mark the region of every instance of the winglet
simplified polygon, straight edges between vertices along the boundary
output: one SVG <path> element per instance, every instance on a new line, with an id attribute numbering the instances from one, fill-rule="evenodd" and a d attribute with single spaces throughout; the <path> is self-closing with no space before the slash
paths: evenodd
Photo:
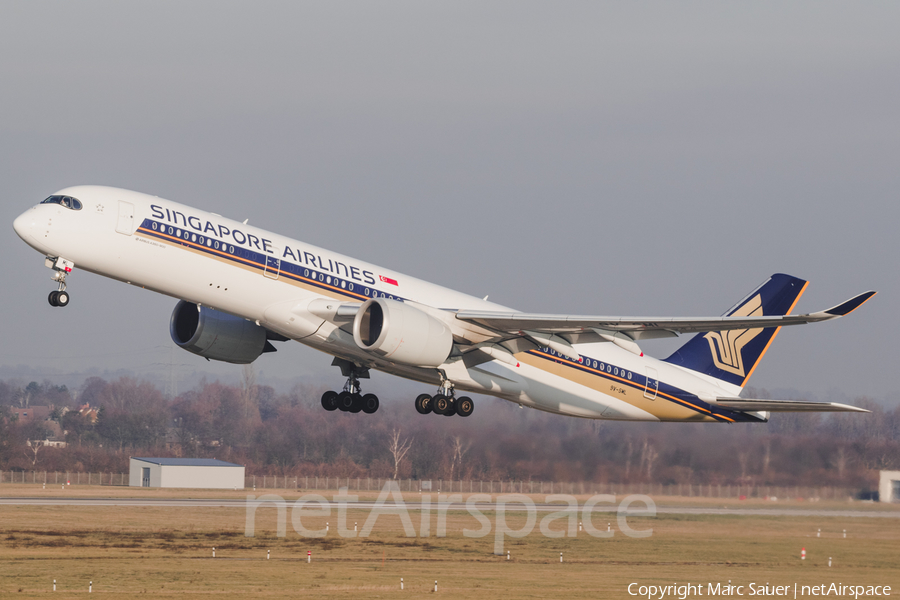
<path id="1" fill-rule="evenodd" d="M 878 292 L 873 291 L 868 291 L 852 298 L 839 305 L 827 310 L 823 312 L 829 315 L 840 317 L 845 316 L 855 310 Z"/>

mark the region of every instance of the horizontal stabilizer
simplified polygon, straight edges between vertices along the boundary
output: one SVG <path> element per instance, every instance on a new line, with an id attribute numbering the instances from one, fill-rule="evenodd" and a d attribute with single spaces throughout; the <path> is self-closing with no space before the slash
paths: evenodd
<path id="1" fill-rule="evenodd" d="M 849 405 L 838 403 L 829 403 L 805 401 L 737 398 L 717 398 L 715 405 L 735 410 L 746 411 L 791 412 L 860 412 L 867 413 L 871 411 Z"/>

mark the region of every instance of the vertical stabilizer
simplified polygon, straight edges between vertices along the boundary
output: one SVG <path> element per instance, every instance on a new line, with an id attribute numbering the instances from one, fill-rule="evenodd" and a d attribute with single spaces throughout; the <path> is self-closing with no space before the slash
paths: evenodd
<path id="1" fill-rule="evenodd" d="M 664 361 L 669 363 L 700 372 L 735 385 L 743 387 L 779 331 L 780 327 L 764 328 L 700 333 L 695 336 Z M 807 281 L 784 274 L 775 274 L 733 307 L 723 316 L 769 316 L 789 314 L 807 286 Z"/>

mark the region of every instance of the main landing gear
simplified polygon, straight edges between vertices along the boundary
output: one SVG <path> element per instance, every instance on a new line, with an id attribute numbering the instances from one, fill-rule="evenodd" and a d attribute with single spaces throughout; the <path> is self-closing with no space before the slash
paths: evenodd
<path id="1" fill-rule="evenodd" d="M 356 413 L 363 412 L 369 414 L 375 413 L 378 409 L 380 404 L 378 397 L 373 394 L 362 395 L 359 378 L 368 378 L 368 369 L 356 367 L 353 363 L 336 358 L 332 364 L 341 367 L 343 373 L 348 379 L 341 392 L 329 391 L 325 392 L 321 399 L 322 406 L 328 411 L 340 410 L 345 412 Z"/>
<path id="2" fill-rule="evenodd" d="M 54 270 L 50 278 L 58 284 L 58 289 L 50 293 L 48 297 L 49 304 L 54 307 L 66 307 L 69 303 L 70 297 L 66 290 L 66 280 L 67 274 L 71 272 L 75 264 L 61 257 L 55 259 L 48 257 L 45 261 L 45 265 Z"/>
<path id="3" fill-rule="evenodd" d="M 470 416 L 474 409 L 474 403 L 471 398 L 464 396 L 455 399 L 453 386 L 451 385 L 446 380 L 436 395 L 422 394 L 415 399 L 415 409 L 421 414 L 425 414 L 432 413 L 447 416 L 458 415 L 464 417 Z"/>

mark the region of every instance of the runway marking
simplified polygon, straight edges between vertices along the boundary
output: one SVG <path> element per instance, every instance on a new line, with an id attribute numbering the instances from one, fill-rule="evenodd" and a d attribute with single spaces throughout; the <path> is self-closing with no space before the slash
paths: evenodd
<path id="1" fill-rule="evenodd" d="M 168 508 L 231 508 L 246 509 L 247 499 L 150 499 L 128 498 L 115 499 L 103 498 L 20 498 L 0 498 L 0 505 L 15 506 L 153 507 Z M 769 516 L 867 518 L 887 518 L 900 519 L 900 511 L 793 508 L 734 508 L 657 506 L 656 514 L 698 515 Z M 378 505 L 374 501 L 354 502 L 330 502 L 315 506 L 361 510 L 372 510 Z M 433 502 L 428 505 L 428 510 L 467 511 L 466 503 L 443 503 Z M 535 509 L 541 512 L 570 512 L 569 507 L 558 504 L 535 504 Z M 411 500 L 402 505 L 390 503 L 379 505 L 383 509 L 399 508 L 404 505 L 407 510 L 421 510 L 421 503 Z M 493 503 L 476 503 L 476 507 L 483 512 L 495 512 L 497 504 Z M 593 512 L 606 513 L 617 513 L 617 506 L 598 506 L 593 507 Z M 524 505 L 511 504 L 504 507 L 507 512 L 527 512 Z M 285 499 L 284 506 L 293 505 L 296 499 Z M 277 506 L 276 503 L 266 502 L 260 508 Z M 633 514 L 642 515 L 645 510 L 635 509 Z"/>

